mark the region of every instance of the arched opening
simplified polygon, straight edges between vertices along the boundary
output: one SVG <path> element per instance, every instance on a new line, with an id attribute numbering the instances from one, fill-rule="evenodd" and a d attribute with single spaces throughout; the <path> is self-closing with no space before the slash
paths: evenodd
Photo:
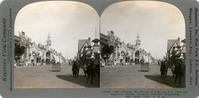
<path id="1" fill-rule="evenodd" d="M 27 53 L 26 54 L 24 54 L 26 52 L 26 48 L 24 46 L 20 46 L 20 44 L 15 44 L 15 49 L 14 49 L 14 52 L 15 52 L 15 57 L 14 57 L 15 61 L 18 67 L 20 65 L 20 63 L 22 63 L 25 62 L 26 59 Z M 24 54 L 24 55 L 23 54 Z M 22 58 L 22 59 L 21 59 Z M 21 60 L 20 60 L 21 59 Z"/>
<path id="2" fill-rule="evenodd" d="M 47 51 L 46 54 L 46 64 L 50 64 L 50 51 Z"/>
<path id="3" fill-rule="evenodd" d="M 108 43 L 103 46 L 105 47 L 102 47 L 101 53 L 101 57 L 105 60 L 110 58 L 110 56 L 114 51 L 114 46 L 113 45 L 109 45 Z"/>
<path id="4" fill-rule="evenodd" d="M 140 55 L 139 51 L 136 51 L 135 54 L 135 64 L 139 64 L 139 53 Z"/>

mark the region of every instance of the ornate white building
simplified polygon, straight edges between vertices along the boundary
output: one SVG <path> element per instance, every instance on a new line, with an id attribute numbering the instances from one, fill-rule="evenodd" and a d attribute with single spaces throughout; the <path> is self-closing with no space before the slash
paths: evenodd
<path id="1" fill-rule="evenodd" d="M 115 35 L 113 31 L 108 31 L 108 35 L 100 34 L 100 42 L 102 54 L 101 53 L 103 60 L 105 60 L 106 61 L 108 65 L 112 65 L 123 64 L 127 65 L 136 64 L 140 63 L 141 60 L 144 60 L 144 63 L 150 63 L 154 62 L 154 58 L 151 55 L 151 53 L 147 53 L 145 50 L 140 48 L 141 42 L 140 37 L 138 32 L 137 37 L 134 44 L 128 43 L 126 44 L 124 41 L 122 42 L 121 43 L 120 38 Z"/>
<path id="2" fill-rule="evenodd" d="M 31 38 L 27 37 L 25 34 L 25 32 L 21 31 L 23 32 L 19 32 L 19 36 L 15 36 L 15 53 L 15 64 L 19 66 L 20 65 L 43 65 L 50 64 L 52 60 L 55 60 L 56 63 L 60 62 L 61 63 L 65 62 L 65 58 L 63 57 L 61 53 L 59 53 L 50 47 L 52 43 L 50 37 L 50 33 L 47 38 L 47 39 L 44 44 L 39 43 L 38 45 L 34 42 L 32 42 Z"/>

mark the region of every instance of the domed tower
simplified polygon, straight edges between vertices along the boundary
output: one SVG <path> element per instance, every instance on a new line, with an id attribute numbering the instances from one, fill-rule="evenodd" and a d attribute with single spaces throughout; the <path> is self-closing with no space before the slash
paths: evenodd
<path id="1" fill-rule="evenodd" d="M 138 64 L 140 60 L 140 47 L 141 43 L 139 34 L 138 32 L 137 36 L 135 48 L 134 56 L 135 58 L 134 57 L 135 61 L 135 64 Z"/>
<path id="2" fill-rule="evenodd" d="M 48 34 L 47 43 L 47 47 L 50 47 L 52 43 L 50 39 L 50 34 Z"/>
<path id="3" fill-rule="evenodd" d="M 50 64 L 51 62 L 51 55 L 52 57 L 50 50 L 51 42 L 50 38 L 50 34 L 49 33 L 47 38 L 46 45 L 46 64 Z"/>

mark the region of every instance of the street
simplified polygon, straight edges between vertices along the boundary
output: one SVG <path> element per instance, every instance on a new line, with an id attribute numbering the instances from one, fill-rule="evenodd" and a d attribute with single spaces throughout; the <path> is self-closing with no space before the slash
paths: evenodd
<path id="1" fill-rule="evenodd" d="M 87 77 L 84 77 L 84 74 L 82 69 L 80 67 L 79 77 L 73 78 L 72 73 L 72 66 L 71 66 L 67 64 L 61 64 L 61 70 L 60 72 L 56 71 L 52 71 L 52 65 L 33 66 L 22 67 L 18 67 L 14 69 L 14 87 L 17 88 L 98 88 L 99 86 L 99 79 L 97 75 L 96 76 L 93 81 L 93 84 L 90 84 L 90 80 L 87 85 L 86 82 Z"/>
<path id="2" fill-rule="evenodd" d="M 176 78 L 172 77 L 172 73 L 170 69 L 168 69 L 167 77 L 161 78 L 160 73 L 160 66 L 157 64 L 150 64 L 149 66 L 150 70 L 148 72 L 140 70 L 140 65 L 130 65 L 120 66 L 110 67 L 112 66 L 106 67 L 101 67 L 101 88 L 184 88 L 185 86 L 184 78 L 181 78 L 181 85 L 178 85 L 178 79 L 175 85 L 174 84 L 174 79 Z"/>
<path id="3" fill-rule="evenodd" d="M 172 73 L 170 69 L 168 69 L 168 73 L 167 77 L 161 78 L 160 75 L 160 66 L 156 64 L 150 64 L 149 66 L 150 70 L 148 72 L 140 70 L 140 65 L 130 65 L 120 66 L 110 67 L 112 66 L 105 67 L 101 67 L 101 83 L 100 87 L 103 88 L 184 88 L 185 86 L 184 78 L 182 76 L 181 81 L 181 86 L 178 85 L 178 80 L 175 85 L 173 83 L 175 78 L 173 76 L 172 78 Z M 32 66 L 22 67 L 18 67 L 14 69 L 14 87 L 17 88 L 98 88 L 99 86 L 99 79 L 97 75 L 94 79 L 94 84 L 90 84 L 90 80 L 87 85 L 86 82 L 86 77 L 84 77 L 84 74 L 82 69 L 80 67 L 79 77 L 75 78 L 73 78 L 71 69 L 73 67 L 67 64 L 62 64 L 61 66 L 61 70 L 60 72 L 56 71 L 52 71 L 52 65 Z"/>

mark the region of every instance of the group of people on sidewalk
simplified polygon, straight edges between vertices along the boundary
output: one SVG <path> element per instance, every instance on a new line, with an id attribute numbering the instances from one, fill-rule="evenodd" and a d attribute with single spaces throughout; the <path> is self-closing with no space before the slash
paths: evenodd
<path id="1" fill-rule="evenodd" d="M 162 60 L 160 69 L 161 73 L 161 78 L 165 78 L 163 77 L 167 76 L 167 72 L 169 68 L 171 69 L 173 76 L 174 77 L 175 77 L 174 83 L 173 84 L 175 85 L 178 78 L 178 84 L 181 85 L 181 77 L 184 77 L 185 71 L 185 66 L 179 61 L 175 64 L 174 64 L 171 66 L 170 67 L 167 61 L 163 61 Z"/>
<path id="2" fill-rule="evenodd" d="M 73 78 L 75 78 L 79 76 L 79 72 L 80 68 L 82 68 L 84 72 L 84 77 L 88 77 L 87 78 L 86 82 L 87 84 L 90 78 L 90 83 L 93 84 L 93 79 L 97 73 L 98 77 L 100 76 L 100 65 L 98 64 L 94 64 L 94 61 L 88 62 L 90 63 L 84 63 L 82 66 L 79 61 L 74 61 L 72 65 Z"/>

